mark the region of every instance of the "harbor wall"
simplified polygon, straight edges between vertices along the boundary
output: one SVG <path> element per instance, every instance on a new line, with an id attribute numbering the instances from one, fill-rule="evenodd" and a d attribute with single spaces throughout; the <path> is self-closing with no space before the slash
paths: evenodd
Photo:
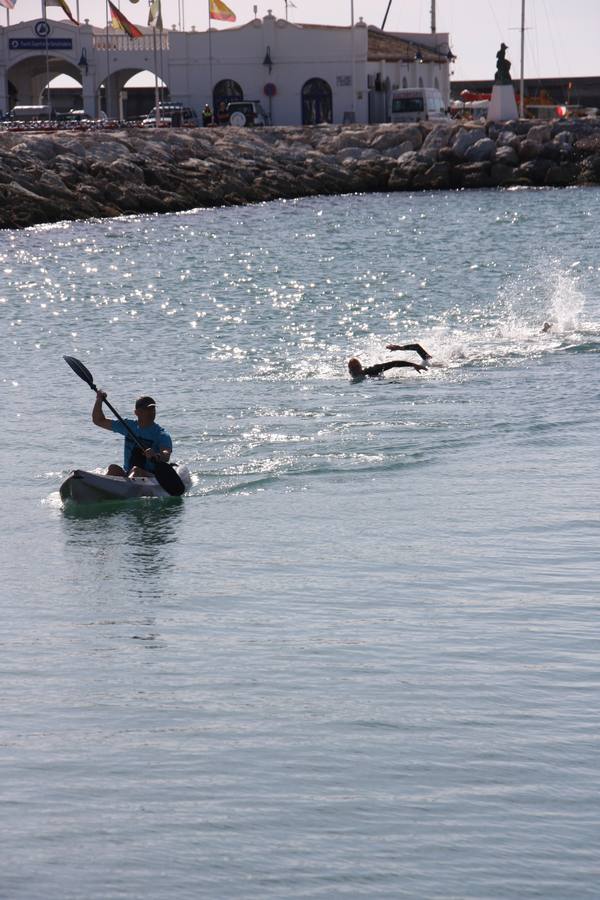
<path id="1" fill-rule="evenodd" d="M 199 207 L 244 204 L 286 198 L 358 192 L 410 191 L 523 186 L 552 187 L 600 183 L 600 118 L 546 123 L 530 121 L 483 125 L 454 122 L 440 124 L 370 125 L 259 128 L 255 129 L 217 128 L 36 133 L 10 132 L 0 133 L 0 228 L 20 228 L 43 223 L 129 214 L 178 212 Z"/>

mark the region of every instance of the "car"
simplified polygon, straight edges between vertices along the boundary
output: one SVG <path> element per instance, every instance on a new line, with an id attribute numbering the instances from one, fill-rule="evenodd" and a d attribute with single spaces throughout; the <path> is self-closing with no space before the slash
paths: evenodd
<path id="1" fill-rule="evenodd" d="M 261 105 L 259 101 L 245 101 L 231 101 L 227 106 L 228 124 L 236 127 L 265 126 L 268 122 L 268 117 Z"/>
<path id="2" fill-rule="evenodd" d="M 185 127 L 191 127 L 199 125 L 198 118 L 195 110 L 180 103 L 172 102 L 174 103 L 161 103 L 158 108 L 160 113 L 160 124 L 164 126 Z M 156 106 L 142 120 L 141 125 L 147 127 L 154 127 L 156 124 Z"/>

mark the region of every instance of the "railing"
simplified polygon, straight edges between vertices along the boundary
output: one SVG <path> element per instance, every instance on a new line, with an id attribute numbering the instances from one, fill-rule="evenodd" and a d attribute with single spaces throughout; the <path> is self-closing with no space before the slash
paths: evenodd
<path id="1" fill-rule="evenodd" d="M 140 38 L 133 39 L 121 34 L 97 35 L 93 35 L 93 46 L 95 50 L 102 51 L 117 51 L 124 52 L 139 51 L 152 52 L 155 47 L 159 50 L 169 50 L 169 34 L 165 31 L 156 33 L 156 42 L 153 34 L 147 34 Z"/>

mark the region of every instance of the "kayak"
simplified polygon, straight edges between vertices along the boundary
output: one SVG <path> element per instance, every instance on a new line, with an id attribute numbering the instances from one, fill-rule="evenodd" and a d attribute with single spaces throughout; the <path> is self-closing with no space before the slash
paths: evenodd
<path id="1" fill-rule="evenodd" d="M 126 478 L 81 470 L 73 470 L 60 487 L 60 495 L 63 502 L 70 502 L 79 504 L 103 502 L 109 500 L 126 500 L 146 497 L 163 498 L 171 496 L 160 486 L 155 477 L 148 477 Z M 185 465 L 180 465 L 174 467 L 188 491 L 192 484 L 189 471 Z"/>

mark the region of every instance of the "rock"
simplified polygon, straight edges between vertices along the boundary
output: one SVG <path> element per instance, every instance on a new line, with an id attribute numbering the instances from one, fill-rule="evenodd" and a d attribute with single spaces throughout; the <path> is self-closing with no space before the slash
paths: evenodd
<path id="1" fill-rule="evenodd" d="M 360 147 L 365 148 L 368 143 L 368 136 L 354 130 L 349 130 L 341 133 L 335 143 L 338 151 L 344 149 L 351 147 Z"/>
<path id="2" fill-rule="evenodd" d="M 451 125 L 442 124 L 434 126 L 423 142 L 421 150 L 424 154 L 431 155 L 437 159 L 437 151 L 443 147 L 449 146 L 453 135 L 457 126 L 453 124 Z"/>
<path id="3" fill-rule="evenodd" d="M 505 145 L 503 146 L 497 147 L 495 155 L 495 162 L 507 166 L 513 167 L 519 165 L 519 158 L 517 153 L 513 147 Z"/>
<path id="4" fill-rule="evenodd" d="M 514 167 L 498 160 L 496 156 L 496 162 L 491 166 L 490 176 L 494 186 L 503 186 L 512 183 L 514 175 Z M 512 148 L 506 147 L 501 149 L 513 152 Z"/>
<path id="5" fill-rule="evenodd" d="M 551 187 L 565 187 L 574 183 L 577 178 L 578 172 L 577 167 L 570 164 L 560 166 L 552 164 L 546 173 L 544 180 L 545 185 Z"/>
<path id="6" fill-rule="evenodd" d="M 446 162 L 437 162 L 428 169 L 421 175 L 417 175 L 413 181 L 413 186 L 415 189 L 421 186 L 426 189 L 447 189 L 451 186 L 450 169 L 450 165 Z"/>
<path id="7" fill-rule="evenodd" d="M 586 158 L 582 163 L 579 177 L 579 181 L 583 183 L 600 183 L 600 153 L 596 153 Z"/>
<path id="8" fill-rule="evenodd" d="M 563 130 L 555 134 L 553 139 L 561 144 L 565 144 L 570 146 L 574 141 L 574 136 L 570 131 Z"/>
<path id="9" fill-rule="evenodd" d="M 500 147 L 509 146 L 518 152 L 521 141 L 517 134 L 512 131 L 506 130 L 502 130 L 498 136 L 496 142 L 497 146 Z"/>
<path id="10" fill-rule="evenodd" d="M 486 137 L 485 128 L 463 128 L 461 127 L 455 137 L 451 145 L 454 157 L 459 161 L 463 161 L 467 149 L 480 140 Z"/>
<path id="11" fill-rule="evenodd" d="M 519 157 L 521 161 L 526 161 L 535 159 L 539 155 L 540 149 L 539 143 L 528 139 L 522 140 L 518 149 Z"/>
<path id="12" fill-rule="evenodd" d="M 371 148 L 380 152 L 388 151 L 393 148 L 397 148 L 402 143 L 406 143 L 407 139 L 399 134 L 398 126 L 386 126 L 385 130 L 378 132 L 370 143 Z M 413 149 L 412 142 L 409 149 Z"/>
<path id="13" fill-rule="evenodd" d="M 494 141 L 488 138 L 482 138 L 466 149 L 464 156 L 465 162 L 470 163 L 477 163 L 489 161 L 494 159 L 496 152 L 496 145 Z"/>
<path id="14" fill-rule="evenodd" d="M 555 162 L 559 162 L 563 156 L 563 152 L 561 146 L 553 140 L 542 144 L 540 148 L 540 155 L 544 158 Z M 570 149 L 570 145 L 567 145 Z"/>
<path id="15" fill-rule="evenodd" d="M 517 177 L 522 177 L 536 185 L 540 185 L 544 183 L 546 174 L 552 166 L 551 160 L 539 158 L 522 163 L 518 168 L 515 173 Z"/>
<path id="16" fill-rule="evenodd" d="M 493 187 L 494 183 L 491 176 L 491 162 L 473 162 L 475 163 L 463 164 L 456 166 L 453 175 L 453 182 L 455 186 L 471 188 Z"/>
<path id="17" fill-rule="evenodd" d="M 410 124 L 406 124 L 398 127 L 396 131 L 400 144 L 409 143 L 413 150 L 419 150 L 423 143 L 423 135 L 418 125 Z"/>
<path id="18" fill-rule="evenodd" d="M 550 124 L 540 124 L 538 125 L 533 125 L 529 130 L 527 134 L 527 140 L 540 143 L 545 143 L 552 140 L 552 128 Z"/>

